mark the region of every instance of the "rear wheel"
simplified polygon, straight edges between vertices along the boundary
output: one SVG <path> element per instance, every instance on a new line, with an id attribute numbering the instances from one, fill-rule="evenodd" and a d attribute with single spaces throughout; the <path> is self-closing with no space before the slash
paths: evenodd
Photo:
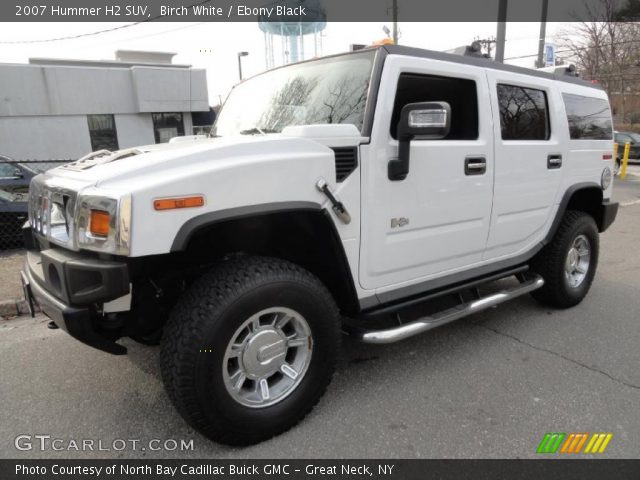
<path id="1" fill-rule="evenodd" d="M 584 212 L 576 211 L 568 211 L 565 215 L 559 228 L 551 243 L 546 246 L 532 261 L 532 269 L 544 278 L 546 284 L 540 289 L 532 292 L 532 296 L 542 303 L 559 308 L 568 308 L 581 302 L 588 292 L 595 275 L 598 260 L 599 240 L 597 227 L 593 218 Z"/>
<path id="2" fill-rule="evenodd" d="M 228 261 L 206 274 L 193 284 L 176 306 L 164 331 L 161 352 L 161 370 L 166 389 L 175 406 L 188 423 L 208 437 L 219 442 L 234 445 L 252 444 L 267 439 L 292 427 L 310 411 L 324 393 L 333 373 L 341 336 L 338 310 L 329 292 L 316 277 L 298 266 L 278 259 L 255 257 L 244 257 Z"/>
<path id="3" fill-rule="evenodd" d="M 618 176 L 621 170 L 621 161 L 619 158 L 615 160 L 614 169 L 614 175 Z"/>

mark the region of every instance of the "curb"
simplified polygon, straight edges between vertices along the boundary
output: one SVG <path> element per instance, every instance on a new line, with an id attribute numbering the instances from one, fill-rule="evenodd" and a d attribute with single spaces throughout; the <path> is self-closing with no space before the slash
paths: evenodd
<path id="1" fill-rule="evenodd" d="M 0 317 L 11 317 L 20 315 L 21 310 L 18 303 L 23 303 L 23 301 L 9 300 L 0 301 Z"/>
<path id="2" fill-rule="evenodd" d="M 29 309 L 27 303 L 23 298 L 18 300 L 0 300 L 0 317 L 4 318 L 11 317 L 15 317 L 20 316 L 29 315 Z M 35 313 L 40 312 L 39 308 L 34 304 L 34 309 Z"/>

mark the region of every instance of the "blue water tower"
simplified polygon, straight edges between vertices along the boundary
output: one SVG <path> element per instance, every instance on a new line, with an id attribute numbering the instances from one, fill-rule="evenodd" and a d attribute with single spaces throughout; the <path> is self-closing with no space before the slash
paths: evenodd
<path id="1" fill-rule="evenodd" d="M 288 15 L 284 13 L 280 15 L 273 15 L 268 18 L 263 16 L 258 19 L 260 29 L 264 32 L 265 40 L 265 56 L 267 69 L 276 67 L 276 43 L 279 43 L 281 59 L 280 64 L 294 63 L 305 59 L 305 36 L 313 34 L 313 56 L 322 56 L 322 32 L 326 26 L 326 15 L 320 4 L 320 0 L 284 0 L 271 4 L 275 7 L 280 6 L 286 11 L 295 11 L 296 7 L 304 8 L 305 16 Z M 277 36 L 279 42 L 275 40 Z"/>

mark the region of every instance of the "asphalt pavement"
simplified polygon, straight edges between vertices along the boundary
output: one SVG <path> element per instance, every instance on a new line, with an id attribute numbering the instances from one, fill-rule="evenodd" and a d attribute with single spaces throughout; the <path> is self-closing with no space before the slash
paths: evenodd
<path id="1" fill-rule="evenodd" d="M 191 430 L 175 412 L 163 390 L 159 375 L 157 347 L 146 347 L 126 339 L 129 355 L 117 357 L 85 347 L 60 330 L 48 330 L 44 316 L 0 321 L 0 457 L 9 458 L 329 458 L 536 458 L 536 448 L 546 432 L 612 432 L 613 438 L 601 458 L 640 458 L 640 186 L 639 177 L 630 177 L 616 187 L 616 198 L 623 203 L 617 221 L 602 237 L 599 270 L 589 296 L 579 306 L 562 312 L 543 307 L 527 296 L 418 337 L 388 346 L 359 345 L 346 339 L 338 371 L 325 397 L 301 424 L 281 436 L 249 448 L 230 448 L 215 444 Z M 192 442 L 193 450 L 181 451 L 172 441 Z M 94 440 L 94 450 L 79 451 L 82 440 Z M 41 452 L 36 434 L 52 437 L 43 441 L 49 448 Z M 57 451 L 50 448 L 53 438 L 58 440 Z M 150 450 L 166 442 L 167 450 Z"/>

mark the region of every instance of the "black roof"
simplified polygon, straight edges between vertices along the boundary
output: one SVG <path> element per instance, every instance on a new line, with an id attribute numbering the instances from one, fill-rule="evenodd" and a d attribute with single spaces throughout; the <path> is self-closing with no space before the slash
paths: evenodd
<path id="1" fill-rule="evenodd" d="M 597 83 L 592 83 L 575 76 L 555 74 L 533 69 L 506 64 L 494 61 L 488 58 L 458 55 L 449 53 L 398 45 L 385 45 L 379 48 L 383 48 L 390 54 L 412 56 L 425 58 L 481 67 L 531 76 L 576 84 L 597 89 L 602 89 L 601 85 Z"/>

